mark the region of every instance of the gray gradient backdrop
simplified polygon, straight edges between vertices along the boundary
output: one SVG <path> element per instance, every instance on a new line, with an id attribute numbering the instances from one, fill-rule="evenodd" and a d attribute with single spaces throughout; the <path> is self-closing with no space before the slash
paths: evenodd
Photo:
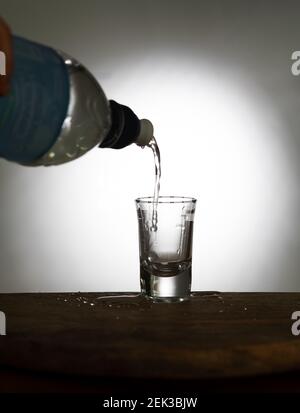
<path id="1" fill-rule="evenodd" d="M 78 1 L 72 0 L 0 0 L 0 12 L 8 21 L 16 34 L 62 49 L 82 61 L 99 80 L 108 97 L 132 107 L 140 117 L 147 117 L 153 121 L 162 156 L 162 194 L 196 196 L 198 201 L 195 225 L 193 269 L 193 289 L 243 291 L 287 291 L 300 290 L 299 172 L 300 148 L 300 78 L 291 74 L 291 53 L 300 49 L 300 2 L 277 1 L 141 0 Z M 94 149 L 81 159 L 60 167 L 29 169 L 0 160 L 0 259 L 1 263 L 0 292 L 33 291 L 115 291 L 139 289 L 138 241 L 134 200 L 137 196 L 153 194 L 154 168 L 151 151 L 132 146 L 120 151 Z"/>

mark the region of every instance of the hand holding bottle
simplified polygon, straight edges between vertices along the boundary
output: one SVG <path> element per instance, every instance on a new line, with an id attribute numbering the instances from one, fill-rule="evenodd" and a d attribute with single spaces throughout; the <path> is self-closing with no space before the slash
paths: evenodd
<path id="1" fill-rule="evenodd" d="M 0 16 L 0 52 L 4 52 L 6 60 L 6 75 L 0 75 L 0 95 L 6 95 L 9 91 L 9 85 L 12 69 L 12 39 L 10 30 L 8 26 L 4 20 Z"/>
<path id="2" fill-rule="evenodd" d="M 142 146 L 147 146 L 153 136 L 153 127 L 150 121 L 138 118 L 130 108 L 107 99 L 97 80 L 87 69 L 75 59 L 63 52 L 12 34 L 6 22 L 0 17 L 0 49 L 4 54 L 5 74 L 0 76 L 0 114 L 2 114 L 0 125 L 0 157 L 26 166 L 51 165 L 59 165 L 78 158 L 94 147 L 121 149 L 133 143 Z"/>

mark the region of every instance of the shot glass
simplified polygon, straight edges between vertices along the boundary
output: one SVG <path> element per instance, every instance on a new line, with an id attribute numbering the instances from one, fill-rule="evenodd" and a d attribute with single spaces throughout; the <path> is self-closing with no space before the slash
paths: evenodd
<path id="1" fill-rule="evenodd" d="M 143 197 L 136 199 L 136 204 L 138 220 L 139 234 L 140 268 L 140 276 L 141 290 L 142 294 L 156 302 L 181 302 L 189 299 L 191 290 L 192 260 L 193 228 L 196 203 L 196 199 L 187 197 L 161 196 L 156 203 L 152 197 Z"/>

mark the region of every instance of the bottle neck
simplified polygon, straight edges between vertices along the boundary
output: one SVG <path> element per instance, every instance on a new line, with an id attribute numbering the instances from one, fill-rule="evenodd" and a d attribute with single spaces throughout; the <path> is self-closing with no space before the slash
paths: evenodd
<path id="1" fill-rule="evenodd" d="M 106 137 L 99 147 L 106 148 L 121 149 L 133 143 L 135 143 L 141 146 L 146 146 L 153 137 L 153 127 L 150 121 L 144 119 L 140 121 L 132 110 L 128 107 L 120 104 L 112 100 L 109 101 L 111 114 L 111 127 Z"/>

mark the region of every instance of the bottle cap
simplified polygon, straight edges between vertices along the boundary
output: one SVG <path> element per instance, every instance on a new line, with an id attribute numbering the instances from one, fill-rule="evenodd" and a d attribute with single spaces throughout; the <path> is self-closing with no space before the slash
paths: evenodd
<path id="1" fill-rule="evenodd" d="M 154 129 L 152 123 L 147 119 L 141 119 L 140 122 L 140 133 L 137 138 L 135 143 L 139 146 L 147 146 L 152 138 L 153 138 Z"/>
<path id="2" fill-rule="evenodd" d="M 153 127 L 150 121 L 146 119 L 139 120 L 133 111 L 128 107 L 120 104 L 112 100 L 109 101 L 111 114 L 111 128 L 103 142 L 101 142 L 100 147 L 105 148 L 121 149 L 133 143 L 135 143 L 140 146 L 146 146 L 153 137 Z"/>

